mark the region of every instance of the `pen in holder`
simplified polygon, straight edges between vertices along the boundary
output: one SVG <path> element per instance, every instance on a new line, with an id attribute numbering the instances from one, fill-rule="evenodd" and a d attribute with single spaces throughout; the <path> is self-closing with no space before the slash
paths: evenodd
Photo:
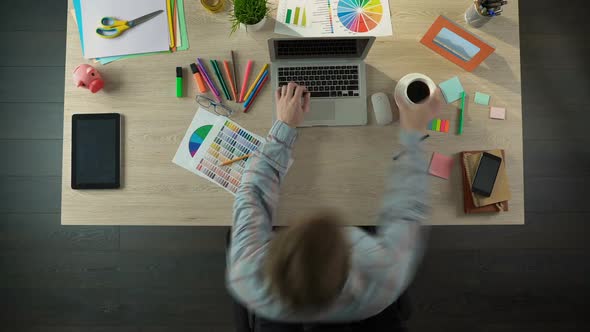
<path id="1" fill-rule="evenodd" d="M 465 21 L 471 26 L 475 28 L 479 28 L 486 24 L 486 23 L 492 19 L 492 16 L 486 15 L 488 14 L 483 14 L 481 10 L 482 6 L 480 5 L 479 1 L 475 1 L 475 3 L 469 6 L 465 13 Z"/>
<path id="2" fill-rule="evenodd" d="M 487 23 L 493 17 L 502 15 L 503 7 L 504 5 L 508 4 L 508 0 L 473 0 L 473 5 L 469 6 L 465 13 L 465 21 L 470 25 L 475 28 L 481 27 Z"/>

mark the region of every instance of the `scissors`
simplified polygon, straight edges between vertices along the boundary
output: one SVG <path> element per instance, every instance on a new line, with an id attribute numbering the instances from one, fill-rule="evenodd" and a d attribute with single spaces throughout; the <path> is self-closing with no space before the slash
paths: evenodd
<path id="1" fill-rule="evenodd" d="M 102 26 L 96 29 L 96 33 L 100 36 L 104 38 L 113 38 L 117 37 L 127 30 L 149 20 L 163 12 L 163 10 L 158 10 L 140 17 L 133 20 L 128 21 L 118 20 L 112 17 L 103 17 L 100 22 Z"/>

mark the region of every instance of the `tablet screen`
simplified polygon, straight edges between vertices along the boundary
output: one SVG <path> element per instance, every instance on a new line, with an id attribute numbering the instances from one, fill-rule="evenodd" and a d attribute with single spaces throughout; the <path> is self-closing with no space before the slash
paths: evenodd
<path id="1" fill-rule="evenodd" d="M 72 127 L 72 188 L 119 188 L 120 146 L 120 116 L 117 114 L 78 114 L 73 116 Z"/>

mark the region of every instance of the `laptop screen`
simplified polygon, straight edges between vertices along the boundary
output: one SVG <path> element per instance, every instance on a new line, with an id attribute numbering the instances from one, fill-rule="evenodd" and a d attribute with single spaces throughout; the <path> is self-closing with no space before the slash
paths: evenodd
<path id="1" fill-rule="evenodd" d="M 297 59 L 322 58 L 361 58 L 370 44 L 371 38 L 355 37 L 357 38 L 316 38 L 294 39 L 277 39 L 273 40 L 274 46 L 274 55 L 276 60 Z"/>

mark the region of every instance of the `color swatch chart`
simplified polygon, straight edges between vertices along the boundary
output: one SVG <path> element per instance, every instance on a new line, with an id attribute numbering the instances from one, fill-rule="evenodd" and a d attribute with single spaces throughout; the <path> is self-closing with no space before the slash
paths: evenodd
<path id="1" fill-rule="evenodd" d="M 246 165 L 247 159 L 241 160 L 225 166 L 220 166 L 224 162 L 229 161 L 254 152 L 264 143 L 262 138 L 247 131 L 229 119 L 221 117 L 213 126 L 210 130 L 206 138 L 197 151 L 193 159 L 193 164 L 196 169 L 198 174 L 225 189 L 235 195 L 241 183 L 241 179 Z"/>

